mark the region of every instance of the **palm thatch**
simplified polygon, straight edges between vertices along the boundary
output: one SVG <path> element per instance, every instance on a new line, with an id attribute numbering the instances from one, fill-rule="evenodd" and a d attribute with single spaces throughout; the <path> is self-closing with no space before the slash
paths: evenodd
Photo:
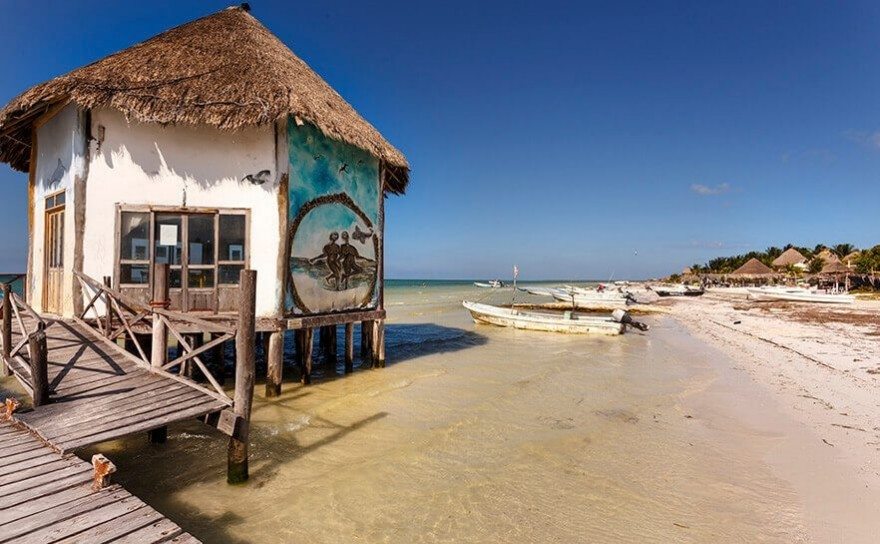
<path id="1" fill-rule="evenodd" d="M 825 264 L 835 263 L 839 263 L 841 262 L 838 256 L 829 249 L 825 248 L 817 255 Z"/>
<path id="2" fill-rule="evenodd" d="M 773 270 L 755 258 L 752 258 L 733 272 L 730 274 L 736 276 L 756 276 L 769 275 L 773 274 Z"/>
<path id="3" fill-rule="evenodd" d="M 806 257 L 794 248 L 789 248 L 780 255 L 776 259 L 772 261 L 772 266 L 782 268 L 791 265 L 803 264 L 807 262 Z"/>
<path id="4" fill-rule="evenodd" d="M 851 272 L 849 268 L 840 261 L 839 260 L 834 262 L 829 262 L 824 266 L 820 272 L 820 274 L 825 275 L 838 275 L 847 274 Z"/>
<path id="5" fill-rule="evenodd" d="M 29 169 L 32 122 L 55 104 L 74 103 L 84 108 L 110 107 L 138 121 L 165 124 L 204 124 L 228 130 L 250 125 L 267 125 L 289 116 L 316 126 L 327 136 L 366 150 L 386 165 L 386 190 L 403 193 L 408 182 L 409 167 L 404 155 L 383 138 L 381 134 L 304 62 L 249 13 L 247 4 L 232 7 L 174 28 L 136 45 L 25 91 L 0 111 L 0 160 L 21 171 Z"/>
<path id="6" fill-rule="evenodd" d="M 861 251 L 855 250 L 847 255 L 842 259 L 843 263 L 849 266 L 855 266 L 856 262 L 861 256 Z"/>

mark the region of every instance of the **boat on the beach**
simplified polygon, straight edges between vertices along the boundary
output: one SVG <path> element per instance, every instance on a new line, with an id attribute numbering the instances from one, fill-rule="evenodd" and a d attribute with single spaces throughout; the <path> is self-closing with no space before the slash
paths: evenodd
<path id="1" fill-rule="evenodd" d="M 659 297 L 686 296 L 702 296 L 705 291 L 701 288 L 697 288 L 686 285 L 662 285 L 653 288 L 653 290 Z"/>
<path id="2" fill-rule="evenodd" d="M 749 300 L 770 302 L 775 301 L 798 302 L 832 304 L 851 304 L 855 302 L 855 297 L 846 293 L 824 292 L 816 291 L 801 287 L 763 287 L 759 288 L 749 288 Z"/>
<path id="3" fill-rule="evenodd" d="M 547 296 L 552 297 L 554 289 L 549 287 L 541 287 L 535 286 L 533 287 L 528 286 L 524 287 L 518 287 L 517 289 L 521 291 L 526 292 L 533 295 L 540 296 Z"/>
<path id="4" fill-rule="evenodd" d="M 647 325 L 634 321 L 628 313 L 622 310 L 617 310 L 610 316 L 593 316 L 577 314 L 570 311 L 559 313 L 542 312 L 503 307 L 468 301 L 462 301 L 463 305 L 471 314 L 475 322 L 526 330 L 579 334 L 620 335 L 628 325 L 644 330 L 648 329 Z"/>
<path id="5" fill-rule="evenodd" d="M 614 290 L 604 290 L 581 288 L 565 286 L 563 288 L 551 289 L 551 296 L 558 301 L 569 302 L 575 307 L 588 309 L 589 308 L 599 309 L 604 308 L 625 308 L 629 302 L 629 298 L 627 294 Z"/>
<path id="6" fill-rule="evenodd" d="M 504 287 L 504 283 L 499 280 L 492 280 L 487 282 L 474 282 L 475 286 L 483 288 L 491 288 L 495 289 Z"/>

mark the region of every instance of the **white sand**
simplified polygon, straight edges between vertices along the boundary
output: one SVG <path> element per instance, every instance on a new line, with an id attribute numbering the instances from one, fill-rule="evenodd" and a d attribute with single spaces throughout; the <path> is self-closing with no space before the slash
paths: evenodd
<path id="1" fill-rule="evenodd" d="M 876 541 L 880 508 L 880 302 L 859 300 L 854 306 L 842 307 L 777 303 L 753 303 L 742 297 L 721 296 L 708 293 L 704 297 L 683 299 L 667 302 L 673 315 L 698 337 L 714 345 L 736 362 L 736 369 L 746 374 L 757 389 L 770 392 L 781 410 L 809 431 L 815 441 L 795 447 L 782 445 L 767 461 L 798 488 L 816 540 L 820 542 Z M 832 525 L 845 526 L 852 530 L 845 539 Z M 830 456 L 830 464 L 817 458 Z M 817 450 L 820 443 L 827 453 Z"/>

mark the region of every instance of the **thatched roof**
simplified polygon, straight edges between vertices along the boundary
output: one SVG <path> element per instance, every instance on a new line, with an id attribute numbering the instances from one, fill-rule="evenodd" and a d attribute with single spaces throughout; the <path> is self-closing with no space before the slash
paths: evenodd
<path id="1" fill-rule="evenodd" d="M 691 275 L 693 274 L 693 270 L 689 267 L 685 267 L 682 271 L 681 274 L 684 275 Z"/>
<path id="2" fill-rule="evenodd" d="M 816 256 L 822 259 L 826 264 L 833 263 L 839 263 L 840 261 L 839 257 L 829 249 L 825 248 Z"/>
<path id="3" fill-rule="evenodd" d="M 842 260 L 847 266 L 854 265 L 861 255 L 861 251 L 856 250 L 846 255 Z"/>
<path id="4" fill-rule="evenodd" d="M 750 260 L 730 274 L 733 275 L 749 276 L 762 275 L 766 275 L 773 274 L 773 270 L 755 258 L 751 258 Z"/>
<path id="5" fill-rule="evenodd" d="M 820 274 L 827 274 L 831 275 L 846 274 L 851 272 L 849 268 L 840 261 L 832 262 L 825 265 L 822 269 Z"/>
<path id="6" fill-rule="evenodd" d="M 267 125 L 290 115 L 315 125 L 327 136 L 363 149 L 386 163 L 386 190 L 403 193 L 408 182 L 409 168 L 406 158 L 303 61 L 255 18 L 244 4 L 240 7 L 232 7 L 174 28 L 136 45 L 25 91 L 0 111 L 0 160 L 21 171 L 29 169 L 31 123 L 54 104 L 73 102 L 84 108 L 110 107 L 138 121 L 166 124 L 204 124 L 230 130 L 249 125 Z"/>
<path id="7" fill-rule="evenodd" d="M 782 253 L 779 257 L 772 261 L 772 266 L 777 267 L 785 267 L 791 265 L 801 264 L 807 261 L 806 257 L 794 248 L 789 248 Z"/>

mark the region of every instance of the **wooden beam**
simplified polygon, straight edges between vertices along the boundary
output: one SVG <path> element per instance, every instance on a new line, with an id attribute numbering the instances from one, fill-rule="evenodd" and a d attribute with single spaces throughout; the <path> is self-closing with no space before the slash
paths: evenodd
<path id="1" fill-rule="evenodd" d="M 0 361 L 0 376 L 6 377 L 10 375 L 10 371 L 6 363 L 10 356 L 12 345 L 12 333 L 11 329 L 12 315 L 11 286 L 4 282 L 0 287 L 2 290 L 2 335 L 0 335 L 0 342 L 2 342 L 2 353 Z"/>
<path id="2" fill-rule="evenodd" d="M 255 314 L 257 273 L 253 270 L 242 270 L 240 274 L 240 283 L 239 318 L 236 339 L 236 354 L 237 352 L 234 402 L 233 407 L 234 413 L 242 419 L 239 436 L 230 438 L 227 455 L 227 482 L 231 484 L 244 483 L 248 478 L 248 453 L 249 425 L 253 398 L 255 375 Z"/>
<path id="3" fill-rule="evenodd" d="M 384 331 L 384 320 L 377 320 L 372 327 L 372 339 L 371 343 L 372 351 L 372 368 L 384 368 L 385 364 Z"/>
<path id="4" fill-rule="evenodd" d="M 33 389 L 33 403 L 35 407 L 41 406 L 46 404 L 50 401 L 49 396 L 49 389 L 47 351 L 47 347 L 46 336 L 43 322 L 38 322 L 36 331 L 29 335 L 28 342 L 31 376 L 31 382 Z"/>
<path id="5" fill-rule="evenodd" d="M 302 376 L 301 380 L 304 385 L 307 385 L 311 383 L 311 377 L 313 353 L 313 333 L 314 329 L 308 328 L 302 330 Z"/>
<path id="6" fill-rule="evenodd" d="M 348 323 L 352 323 L 367 320 L 384 319 L 386 315 L 384 310 L 379 309 L 354 312 L 343 312 L 327 314 L 320 314 L 286 319 L 286 328 L 291 329 L 295 329 L 316 328 L 328 325 L 336 325 Z"/>
<path id="7" fill-rule="evenodd" d="M 164 320 L 160 319 L 158 315 L 153 315 L 152 329 L 151 366 L 154 368 L 163 368 L 167 359 L 167 347 L 168 335 Z M 164 306 L 168 304 L 169 298 L 169 268 L 168 264 L 155 264 L 153 272 L 153 289 L 151 306 Z"/>

